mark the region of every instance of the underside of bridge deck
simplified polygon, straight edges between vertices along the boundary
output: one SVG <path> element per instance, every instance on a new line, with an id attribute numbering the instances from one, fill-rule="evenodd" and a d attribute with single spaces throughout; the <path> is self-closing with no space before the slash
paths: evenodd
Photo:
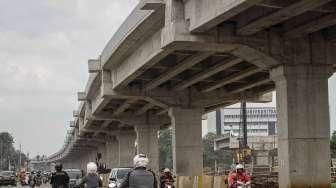
<path id="1" fill-rule="evenodd" d="M 115 165 L 129 165 L 134 152 L 147 154 L 153 163 L 149 165 L 154 169 L 158 169 L 157 133 L 161 127 L 173 126 L 174 171 L 179 175 L 198 175 L 202 173 L 201 126 L 201 117 L 204 113 L 233 104 L 243 99 L 253 102 L 267 102 L 271 100 L 269 92 L 276 90 L 278 115 L 280 187 L 329 187 L 330 179 L 329 164 L 330 158 L 329 143 L 328 79 L 335 69 L 336 1 L 331 0 L 162 0 L 142 0 L 111 39 L 98 58 L 89 60 L 89 69 L 90 77 L 84 92 L 77 94 L 81 104 L 75 116 L 74 127 L 64 149 L 52 156 L 50 160 L 74 159 L 88 147 L 96 148 L 92 152 L 103 151 L 108 164 Z M 92 153 L 87 155 L 80 155 L 79 160 L 83 161 L 92 160 Z M 107 149 L 102 149 L 101 144 Z"/>

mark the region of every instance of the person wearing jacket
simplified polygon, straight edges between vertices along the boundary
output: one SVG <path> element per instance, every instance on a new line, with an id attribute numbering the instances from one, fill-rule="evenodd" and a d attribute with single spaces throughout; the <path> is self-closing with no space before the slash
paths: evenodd
<path id="1" fill-rule="evenodd" d="M 61 163 L 59 163 L 55 165 L 55 170 L 57 171 L 53 173 L 51 179 L 50 183 L 52 187 L 53 188 L 68 188 L 69 184 L 69 179 L 70 179 L 68 175 L 65 171 L 62 171 L 62 167 L 63 167 Z"/>
<path id="2" fill-rule="evenodd" d="M 166 168 L 164 168 L 160 177 L 160 185 L 161 183 L 160 187 L 163 188 L 165 188 L 165 185 L 168 184 L 173 184 L 174 182 L 174 178 L 172 173 L 171 173 L 170 169 Z"/>
<path id="3" fill-rule="evenodd" d="M 127 175 L 122 181 L 118 188 L 157 188 L 158 184 L 157 182 L 155 173 L 147 168 L 148 162 L 149 164 L 149 159 L 143 154 L 139 154 L 135 156 L 133 160 L 134 164 L 134 169 L 130 172 Z"/>
<path id="4" fill-rule="evenodd" d="M 93 162 L 89 162 L 87 165 L 87 174 L 81 181 L 78 185 L 79 187 L 83 187 L 85 184 L 87 188 L 95 188 L 102 187 L 102 180 L 99 176 L 97 172 L 97 165 Z"/>
<path id="5" fill-rule="evenodd" d="M 245 172 L 244 167 L 242 164 L 238 164 L 236 167 L 236 170 L 230 173 L 228 179 L 229 187 L 232 188 L 236 188 L 240 185 L 247 186 L 245 187 L 250 187 L 251 183 L 251 179 L 249 175 Z"/>

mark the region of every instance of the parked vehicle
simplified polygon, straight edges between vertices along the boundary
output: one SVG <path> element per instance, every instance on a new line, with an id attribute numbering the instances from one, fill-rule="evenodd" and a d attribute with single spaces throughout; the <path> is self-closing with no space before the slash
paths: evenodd
<path id="1" fill-rule="evenodd" d="M 113 168 L 110 173 L 109 178 L 109 188 L 117 188 L 121 182 L 122 179 L 131 171 L 132 171 L 133 168 L 129 167 L 125 167 L 121 168 Z"/>
<path id="2" fill-rule="evenodd" d="M 16 186 L 17 184 L 15 173 L 12 171 L 3 171 L 1 172 L 0 173 L 0 186 L 5 185 L 9 185 Z"/>
<path id="3" fill-rule="evenodd" d="M 79 187 L 77 186 L 84 176 L 83 171 L 79 169 L 68 169 L 64 170 L 68 175 L 70 179 L 69 182 L 69 188 L 75 188 Z"/>

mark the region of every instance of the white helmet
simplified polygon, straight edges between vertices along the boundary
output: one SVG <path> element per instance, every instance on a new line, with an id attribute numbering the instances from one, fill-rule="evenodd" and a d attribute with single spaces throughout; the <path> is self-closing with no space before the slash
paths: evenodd
<path id="1" fill-rule="evenodd" d="M 89 162 L 87 165 L 87 173 L 94 174 L 92 173 L 97 173 L 97 165 L 93 162 Z"/>
<path id="2" fill-rule="evenodd" d="M 135 156 L 133 160 L 135 168 L 136 167 L 146 167 L 148 165 L 149 161 L 150 160 L 146 157 L 147 156 L 143 154 L 139 154 Z"/>
<path id="3" fill-rule="evenodd" d="M 242 164 L 238 164 L 237 166 L 236 164 L 236 170 L 240 169 L 244 169 L 244 166 Z"/>
<path id="4" fill-rule="evenodd" d="M 171 172 L 170 171 L 170 169 L 168 168 L 166 168 L 162 171 L 165 173 Z"/>

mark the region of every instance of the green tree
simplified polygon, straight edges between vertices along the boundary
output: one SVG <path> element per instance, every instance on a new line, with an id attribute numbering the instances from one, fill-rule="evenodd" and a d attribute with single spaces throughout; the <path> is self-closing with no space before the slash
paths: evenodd
<path id="1" fill-rule="evenodd" d="M 19 158 L 21 154 L 21 166 L 23 166 L 24 162 L 27 161 L 27 157 L 22 153 L 20 154 L 20 151 L 15 150 L 14 145 L 13 147 L 14 141 L 14 139 L 10 133 L 6 132 L 1 132 L 0 135 L 0 170 L 8 170 L 10 165 L 11 166 L 17 167 L 18 165 Z"/>
<path id="2" fill-rule="evenodd" d="M 159 146 L 160 158 L 159 162 L 160 168 L 171 168 L 173 167 L 172 156 L 172 132 L 171 128 L 167 128 L 169 129 L 162 130 L 160 131 L 159 136 Z"/>
<path id="3" fill-rule="evenodd" d="M 206 167 L 215 167 L 215 163 L 223 165 L 229 165 L 232 163 L 233 153 L 230 151 L 224 151 L 220 150 L 216 151 L 214 149 L 214 141 L 215 139 L 220 137 L 213 133 L 208 133 L 203 139 L 203 166 Z"/>
<path id="4" fill-rule="evenodd" d="M 332 158 L 336 158 L 336 131 L 333 131 L 330 142 L 331 156 Z"/>
<path id="5" fill-rule="evenodd" d="M 15 161 L 13 160 L 15 156 L 15 150 L 13 146 L 14 140 L 12 136 L 7 132 L 3 132 L 1 133 L 0 134 L 0 169 L 3 169 L 8 170 L 10 164 L 15 164 Z"/>

